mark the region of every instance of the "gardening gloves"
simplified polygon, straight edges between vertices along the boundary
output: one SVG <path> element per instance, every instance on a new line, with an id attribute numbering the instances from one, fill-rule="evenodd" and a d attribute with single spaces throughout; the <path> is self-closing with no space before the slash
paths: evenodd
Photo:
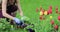
<path id="1" fill-rule="evenodd" d="M 25 28 L 27 25 L 23 22 L 27 19 L 28 21 L 28 17 L 24 16 L 22 17 L 20 18 L 22 19 L 15 18 L 13 19 L 17 25 L 23 27 L 21 28 Z"/>
<path id="2" fill-rule="evenodd" d="M 15 21 L 17 25 L 22 25 L 23 23 L 20 19 L 16 18 L 12 19 Z"/>

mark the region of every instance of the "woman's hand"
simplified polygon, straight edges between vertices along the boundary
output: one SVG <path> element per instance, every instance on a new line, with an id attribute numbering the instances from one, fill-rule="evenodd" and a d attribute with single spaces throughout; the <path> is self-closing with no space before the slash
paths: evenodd
<path id="1" fill-rule="evenodd" d="M 20 20 L 17 18 L 12 19 L 17 23 L 20 23 Z"/>
<path id="2" fill-rule="evenodd" d="M 17 25 L 22 25 L 23 23 L 20 19 L 16 18 L 13 19 Z"/>
<path id="3" fill-rule="evenodd" d="M 20 12 L 20 16 L 23 16 L 23 12 Z"/>

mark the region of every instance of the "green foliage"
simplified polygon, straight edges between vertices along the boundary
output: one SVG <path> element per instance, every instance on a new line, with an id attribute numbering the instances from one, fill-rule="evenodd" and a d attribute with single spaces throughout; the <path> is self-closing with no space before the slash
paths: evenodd
<path id="1" fill-rule="evenodd" d="M 0 30 L 4 31 L 12 29 L 11 28 L 11 27 L 10 23 L 5 20 L 7 19 L 0 19 Z"/>

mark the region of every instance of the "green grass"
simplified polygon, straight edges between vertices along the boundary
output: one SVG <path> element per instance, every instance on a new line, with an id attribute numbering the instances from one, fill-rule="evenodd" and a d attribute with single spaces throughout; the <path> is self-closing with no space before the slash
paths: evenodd
<path id="1" fill-rule="evenodd" d="M 55 13 L 55 7 L 58 6 L 58 8 L 60 8 L 60 3 L 59 5 L 60 0 L 22 0 L 20 1 L 22 9 L 24 13 L 24 15 L 30 18 L 30 22 L 34 24 L 35 25 L 34 30 L 37 32 L 51 32 L 49 30 L 51 29 L 50 20 L 49 16 L 51 15 L 46 16 L 46 20 L 42 20 L 42 22 L 39 18 L 40 14 L 39 16 L 39 11 L 37 14 L 36 12 L 36 8 L 39 8 L 39 10 L 41 5 L 45 10 L 48 10 L 48 8 L 51 4 L 53 8 L 52 7 L 53 14 L 52 12 L 51 17 L 52 15 L 56 25 L 59 21 L 57 20 L 58 14 Z M 60 29 L 57 31 L 60 32 Z M 19 31 L 21 31 L 20 29 Z M 22 30 L 22 32 L 23 32 L 23 31 Z M 60 10 L 60 9 L 59 9 L 59 10 Z"/>
<path id="2" fill-rule="evenodd" d="M 33 29 L 37 32 L 51 32 L 50 29 L 51 29 L 50 18 L 48 17 L 51 15 L 48 15 L 46 16 L 46 20 L 42 20 L 42 22 L 39 18 L 40 14 L 39 16 L 39 11 L 37 14 L 36 12 L 36 8 L 39 8 L 39 10 L 41 5 L 45 10 L 48 10 L 48 8 L 51 4 L 53 7 L 52 9 L 53 13 L 52 12 L 51 17 L 52 15 L 55 22 L 56 25 L 59 21 L 57 20 L 57 16 L 58 16 L 55 12 L 55 8 L 57 5 L 60 11 L 60 3 L 59 5 L 60 1 L 60 0 L 20 0 L 21 7 L 24 13 L 24 15 L 30 18 L 30 23 L 33 23 L 35 25 Z M 23 29 L 19 29 L 15 31 L 13 32 L 27 32 L 27 31 Z M 19 14 L 15 15 L 19 18 L 20 17 Z M 60 32 L 60 26 L 58 31 L 59 32 Z"/>

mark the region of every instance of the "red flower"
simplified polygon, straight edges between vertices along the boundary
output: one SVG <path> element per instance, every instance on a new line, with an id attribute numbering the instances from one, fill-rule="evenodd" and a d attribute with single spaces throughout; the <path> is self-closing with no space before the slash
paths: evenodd
<path id="1" fill-rule="evenodd" d="M 57 9 L 56 12 L 57 13 L 58 13 Z"/>
<path id="2" fill-rule="evenodd" d="M 58 25 L 56 25 L 55 24 L 54 29 L 58 30 Z"/>
<path id="3" fill-rule="evenodd" d="M 60 16 L 58 16 L 58 20 L 60 21 Z"/>
<path id="4" fill-rule="evenodd" d="M 47 11 L 47 15 L 49 15 L 49 11 Z"/>
<path id="5" fill-rule="evenodd" d="M 50 12 L 51 15 L 52 13 L 52 9 L 51 8 L 49 12 Z"/>
<path id="6" fill-rule="evenodd" d="M 42 18 L 44 17 L 40 16 L 40 20 L 44 19 Z"/>
<path id="7" fill-rule="evenodd" d="M 51 24 L 53 25 L 54 24 L 54 20 L 51 20 Z"/>
<path id="8" fill-rule="evenodd" d="M 48 7 L 51 9 L 52 9 L 52 6 Z"/>
<path id="9" fill-rule="evenodd" d="M 56 7 L 56 13 L 58 13 L 58 7 Z"/>
<path id="10" fill-rule="evenodd" d="M 43 14 L 44 16 L 44 9 L 41 10 Z"/>
<path id="11" fill-rule="evenodd" d="M 44 11 L 42 9 L 43 14 L 44 16 Z"/>
<path id="12" fill-rule="evenodd" d="M 58 7 L 56 7 L 56 10 L 58 10 Z"/>
<path id="13" fill-rule="evenodd" d="M 52 14 L 52 6 L 50 6 L 48 10 L 48 13 L 51 14 Z"/>
<path id="14" fill-rule="evenodd" d="M 49 9 L 48 12 L 48 14 L 52 14 L 52 9 Z"/>

